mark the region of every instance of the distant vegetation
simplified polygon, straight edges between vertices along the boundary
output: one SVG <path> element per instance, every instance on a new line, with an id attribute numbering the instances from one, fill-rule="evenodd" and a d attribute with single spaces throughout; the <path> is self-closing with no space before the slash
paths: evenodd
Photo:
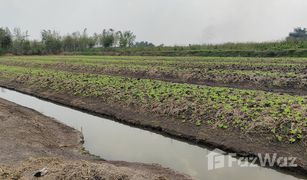
<path id="1" fill-rule="evenodd" d="M 30 40 L 29 37 L 28 31 L 21 31 L 18 27 L 11 31 L 7 28 L 0 28 L 0 54 L 9 53 L 17 55 L 33 55 L 56 54 L 64 53 L 65 54 L 101 55 L 125 55 L 170 56 L 234 56 L 257 57 L 269 57 L 286 56 L 307 57 L 307 30 L 304 28 L 295 28 L 293 32 L 289 33 L 289 36 L 282 41 L 257 43 L 227 43 L 215 45 L 210 44 L 202 45 L 174 46 L 166 46 L 162 45 L 156 46 L 152 43 L 146 41 L 136 42 L 136 35 L 131 31 L 116 31 L 113 29 L 105 29 L 100 33 L 95 33 L 92 35 L 88 35 L 86 28 L 81 32 L 77 31 L 70 34 L 62 35 L 55 31 L 51 30 L 43 30 L 41 33 L 41 40 Z"/>
<path id="2" fill-rule="evenodd" d="M 15 28 L 12 32 L 7 28 L 0 28 L 0 52 L 5 53 L 11 53 L 17 55 L 31 55 L 54 54 L 58 54 L 64 52 L 80 52 L 99 47 L 107 49 L 112 47 L 123 48 L 145 46 L 152 46 L 152 43 L 144 42 L 135 42 L 136 36 L 130 31 L 116 31 L 112 29 L 107 30 L 105 29 L 100 33 L 96 33 L 91 36 L 89 36 L 86 28 L 82 33 L 78 31 L 73 33 L 62 36 L 57 32 L 52 30 L 43 30 L 41 33 L 41 40 L 30 40 L 29 37 L 28 31 L 23 32 L 19 28 Z"/>
<path id="3" fill-rule="evenodd" d="M 9 30 L 7 27 L 6 29 L 0 28 L 0 55 L 3 52 L 8 51 L 12 46 L 12 38 Z"/>
<path id="4" fill-rule="evenodd" d="M 295 27 L 294 32 L 290 33 L 288 37 L 287 38 L 288 41 L 306 41 L 307 39 L 307 32 L 306 28 L 302 28 L 298 27 L 300 28 L 296 28 Z"/>

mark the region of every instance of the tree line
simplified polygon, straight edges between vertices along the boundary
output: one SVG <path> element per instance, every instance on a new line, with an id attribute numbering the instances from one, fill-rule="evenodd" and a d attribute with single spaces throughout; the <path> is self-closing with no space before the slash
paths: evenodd
<path id="1" fill-rule="evenodd" d="M 100 33 L 95 33 L 92 35 L 88 35 L 86 28 L 81 32 L 77 31 L 63 36 L 58 32 L 53 30 L 45 30 L 41 31 L 41 40 L 30 40 L 29 37 L 28 31 L 23 31 L 19 28 L 14 28 L 12 32 L 7 28 L 0 28 L 0 53 L 10 53 L 18 55 L 29 54 L 33 55 L 52 54 L 57 54 L 63 52 L 79 52 L 85 51 L 89 49 L 96 48 L 117 48 L 140 47 L 154 47 L 154 44 L 144 41 L 140 42 L 136 42 L 136 35 L 131 31 L 116 31 L 113 29 L 105 29 Z"/>
<path id="2" fill-rule="evenodd" d="M 295 28 L 293 32 L 290 32 L 288 38 L 287 36 L 287 41 L 307 41 L 307 30 L 306 28 L 298 27 L 299 28 Z"/>
<path id="3" fill-rule="evenodd" d="M 62 36 L 57 31 L 51 30 L 45 30 L 41 31 L 41 39 L 37 40 L 30 40 L 28 31 L 23 31 L 19 28 L 15 28 L 11 31 L 9 28 L 0 28 L 0 54 L 9 53 L 17 55 L 33 55 L 54 54 L 58 54 L 64 52 L 79 52 L 89 54 L 95 54 L 103 51 L 107 53 L 112 52 L 116 54 L 120 53 L 129 54 L 136 54 L 136 51 L 165 51 L 162 54 L 168 51 L 189 50 L 193 51 L 230 50 L 259 50 L 282 49 L 288 49 L 307 48 L 307 29 L 299 27 L 294 29 L 294 31 L 289 33 L 289 34 L 285 41 L 260 43 L 230 43 L 215 45 L 206 44 L 202 45 L 176 46 L 170 47 L 172 46 L 167 47 L 162 45 L 156 46 L 148 41 L 136 42 L 136 35 L 131 31 L 116 31 L 113 29 L 105 29 L 100 33 L 95 33 L 91 35 L 88 35 L 87 30 L 73 32 Z M 136 47 L 131 49 L 130 47 Z M 144 52 L 138 52 L 142 54 Z"/>

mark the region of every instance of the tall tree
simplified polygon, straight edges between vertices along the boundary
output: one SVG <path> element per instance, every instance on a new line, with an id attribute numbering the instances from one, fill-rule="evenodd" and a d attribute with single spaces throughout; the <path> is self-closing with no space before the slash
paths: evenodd
<path id="1" fill-rule="evenodd" d="M 41 33 L 42 38 L 42 42 L 44 46 L 47 53 L 57 53 L 61 52 L 62 48 L 62 44 L 61 37 L 56 31 L 47 30 L 43 30 Z"/>
<path id="2" fill-rule="evenodd" d="M 307 40 L 307 29 L 305 28 L 297 27 L 299 28 L 295 28 L 293 32 L 289 33 L 289 37 L 288 35 L 287 40 L 297 40 L 301 41 L 299 40 L 303 41 Z"/>
<path id="3" fill-rule="evenodd" d="M 136 42 L 134 45 L 134 47 L 144 48 L 145 47 L 154 47 L 156 46 L 152 43 L 146 41 L 142 41 L 140 42 Z"/>
<path id="4" fill-rule="evenodd" d="M 12 36 L 10 30 L 7 28 L 3 29 L 5 28 L 0 28 L 0 48 L 6 51 L 10 48 L 11 48 L 12 44 Z"/>
<path id="5" fill-rule="evenodd" d="M 119 46 L 122 47 L 132 47 L 136 38 L 137 37 L 133 34 L 134 33 L 130 31 L 126 31 L 122 32 L 120 31 L 118 32 L 119 38 Z"/>
<path id="6" fill-rule="evenodd" d="M 89 44 L 88 46 L 89 42 L 89 38 L 87 33 L 87 29 L 86 27 L 83 31 L 82 36 L 81 35 L 79 40 L 80 48 L 81 51 L 86 49 L 87 47 L 88 49 Z"/>
<path id="7" fill-rule="evenodd" d="M 30 41 L 28 40 L 29 34 L 28 36 L 28 31 L 22 32 L 20 28 L 14 28 L 13 33 L 13 39 L 12 52 L 15 54 L 21 55 L 22 54 L 27 54 L 29 53 L 28 50 L 31 49 L 30 46 Z"/>
<path id="8" fill-rule="evenodd" d="M 75 51 L 75 45 L 73 37 L 70 35 L 66 35 L 68 36 L 64 36 L 62 42 L 63 40 L 63 50 L 66 51 L 70 52 L 71 51 Z"/>
<path id="9" fill-rule="evenodd" d="M 99 40 L 101 45 L 106 48 L 108 48 L 114 46 L 116 41 L 116 34 L 114 30 L 113 29 L 109 29 L 109 30 L 104 29 L 101 35 L 100 36 Z"/>

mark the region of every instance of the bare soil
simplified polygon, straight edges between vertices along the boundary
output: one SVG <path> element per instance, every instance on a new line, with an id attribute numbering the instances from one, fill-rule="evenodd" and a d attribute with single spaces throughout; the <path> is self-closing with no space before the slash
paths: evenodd
<path id="1" fill-rule="evenodd" d="M 151 179 L 155 180 L 174 179 L 190 179 L 188 176 L 177 173 L 169 169 L 164 168 L 159 165 L 151 165 L 139 163 L 117 162 L 106 161 L 90 155 L 84 152 L 82 144 L 82 137 L 81 133 L 51 118 L 45 116 L 35 111 L 15 104 L 2 99 L 0 100 L 0 179 L 34 179 L 33 174 L 40 169 L 47 168 L 48 172 L 42 179 L 112 179 L 116 180 L 141 179 Z"/>

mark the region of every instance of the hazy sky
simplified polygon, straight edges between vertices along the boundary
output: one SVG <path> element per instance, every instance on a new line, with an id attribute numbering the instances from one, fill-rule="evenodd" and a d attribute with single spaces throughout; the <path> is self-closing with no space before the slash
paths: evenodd
<path id="1" fill-rule="evenodd" d="M 260 41 L 279 40 L 286 36 L 295 27 L 300 26 L 307 27 L 307 0 L 0 0 L 0 26 L 12 28 L 19 27 L 24 30 L 28 30 L 32 38 L 39 38 L 41 29 L 55 29 L 63 34 L 87 28 L 89 33 L 100 32 L 105 28 L 113 28 L 117 30 L 132 30 L 137 36 L 137 40 L 146 40 L 158 44 L 164 43 L 170 45 L 176 44 L 178 45 L 200 43 L 216 43 L 234 41 Z"/>

